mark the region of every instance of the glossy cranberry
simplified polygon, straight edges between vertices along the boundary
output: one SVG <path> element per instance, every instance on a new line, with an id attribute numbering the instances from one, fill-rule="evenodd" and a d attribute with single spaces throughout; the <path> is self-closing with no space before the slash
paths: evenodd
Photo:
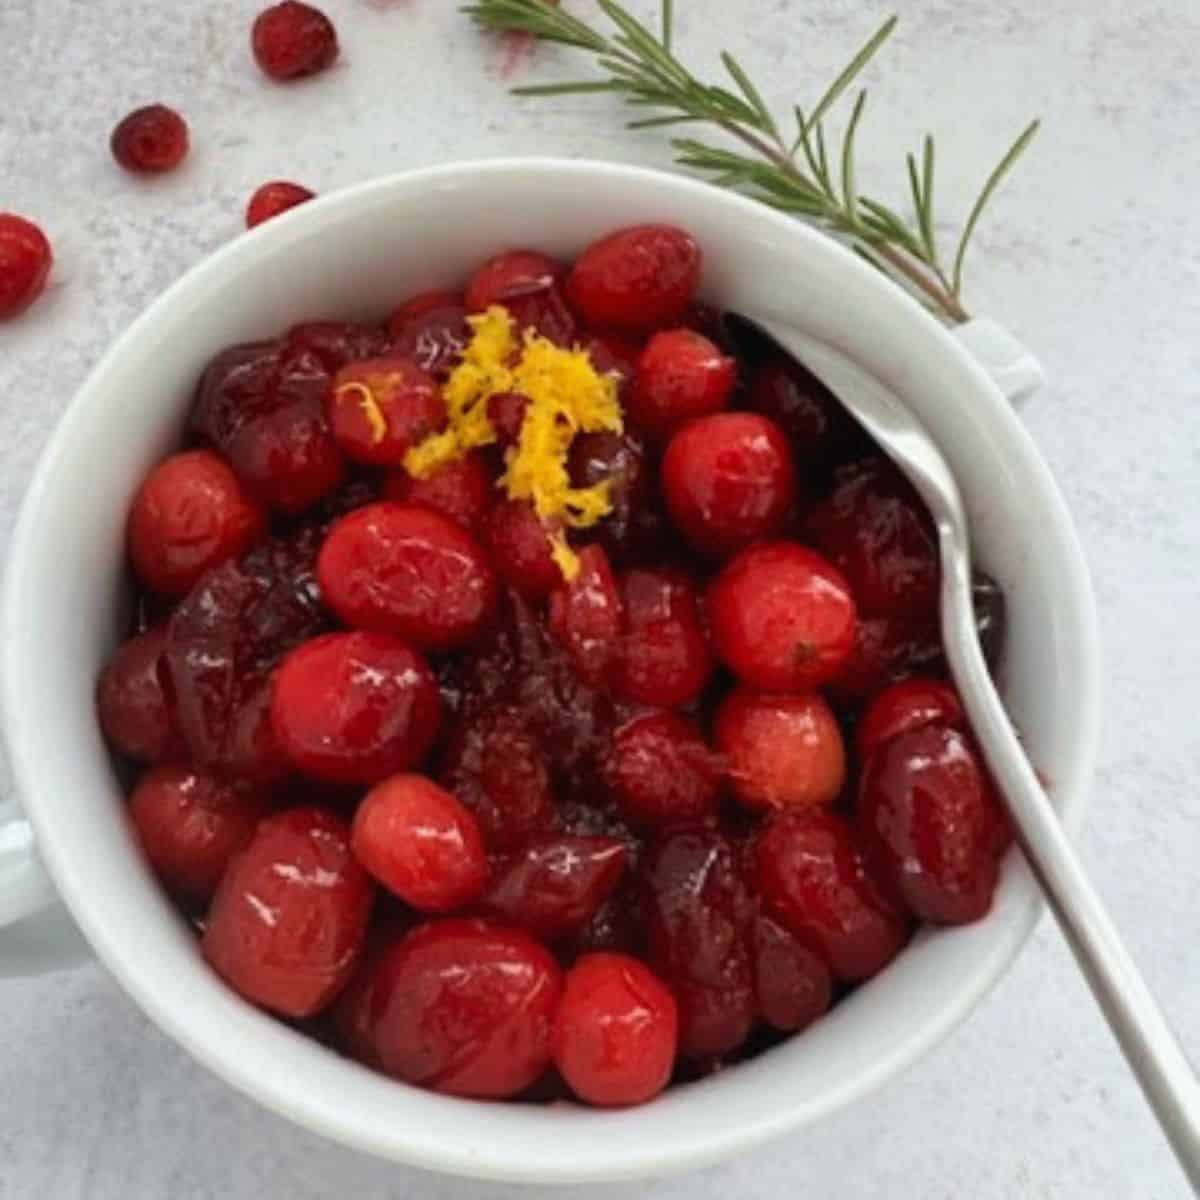
<path id="1" fill-rule="evenodd" d="M 261 822 L 250 844 L 231 862 L 213 899 L 202 944 L 205 958 L 236 991 L 254 1003 L 287 1017 L 311 1017 L 329 1004 L 349 979 L 363 943 L 373 897 L 372 884 L 349 850 L 349 831 L 338 817 L 325 810 L 310 807 L 292 809 Z"/>
<path id="2" fill-rule="evenodd" d="M 520 331 L 531 330 L 558 346 L 568 348 L 578 341 L 579 326 L 558 282 L 552 282 L 534 290 L 519 294 L 511 294 L 503 303 Z"/>
<path id="3" fill-rule="evenodd" d="M 878 748 L 865 765 L 860 782 L 857 819 L 870 865 L 918 918 L 941 924 L 961 924 L 980 919 L 990 907 L 997 876 L 993 837 L 997 822 L 995 800 L 988 777 L 963 733 L 936 723 L 902 732 Z"/>
<path id="4" fill-rule="evenodd" d="M 836 457 L 864 436 L 834 396 L 805 368 L 790 358 L 770 358 L 756 367 L 750 375 L 744 402 L 746 407 L 772 420 L 784 431 L 797 462 L 807 468 L 831 465 Z"/>
<path id="5" fill-rule="evenodd" d="M 413 477 L 402 469 L 389 473 L 384 483 L 383 498 L 397 503 L 421 505 L 455 521 L 471 532 L 478 531 L 497 494 L 492 472 L 482 451 L 472 451 L 460 458 L 446 463 L 421 478 Z"/>
<path id="6" fill-rule="evenodd" d="M 908 920 L 889 904 L 866 874 L 860 849 L 849 826 L 832 812 L 783 813 L 770 821 L 758 836 L 754 850 L 756 881 L 766 912 L 803 943 L 821 954 L 837 978 L 852 982 L 866 979 L 878 973 L 899 951 L 908 937 Z"/>
<path id="7" fill-rule="evenodd" d="M 939 679 L 911 678 L 891 685 L 876 695 L 860 718 L 856 733 L 856 749 L 860 760 L 864 761 L 881 746 L 900 734 L 931 724 L 937 724 L 964 730 L 966 721 L 960 701 L 953 687 Z"/>
<path id="8" fill-rule="evenodd" d="M 641 431 L 658 438 L 665 438 L 690 419 L 715 413 L 726 407 L 736 379 L 736 362 L 706 338 L 690 330 L 679 329 L 654 334 L 638 358 L 635 380 L 629 400 L 629 416 Z"/>
<path id="9" fill-rule="evenodd" d="M 550 597 L 549 627 L 566 649 L 580 678 L 592 686 L 603 686 L 609 678 L 623 624 L 622 602 L 607 556 L 601 546 L 593 545 L 580 550 L 578 575 L 568 584 L 562 584 Z"/>
<path id="10" fill-rule="evenodd" d="M 310 75 L 328 68 L 337 59 L 339 48 L 335 27 L 322 11 L 297 0 L 285 0 L 260 12 L 254 22 L 251 35 L 252 50 L 259 67 L 272 79 L 284 81 Z"/>
<path id="11" fill-rule="evenodd" d="M 375 1044 L 373 1009 L 377 985 L 380 981 L 379 966 L 388 950 L 398 938 L 385 941 L 376 937 L 377 918 L 368 932 L 367 941 L 349 980 L 328 1011 L 340 1050 L 375 1070 L 383 1070 Z"/>
<path id="12" fill-rule="evenodd" d="M 542 941 L 553 941 L 579 932 L 587 924 L 619 884 L 627 859 L 626 847 L 620 840 L 599 836 L 542 835 L 496 865 L 491 883 L 479 906 L 485 915 L 524 929 Z"/>
<path id="13" fill-rule="evenodd" d="M 116 751 L 140 762 L 159 763 L 183 757 L 185 747 L 179 732 L 164 656 L 167 642 L 166 626 L 156 626 L 124 642 L 113 655 L 101 674 L 97 690 L 97 709 L 102 732 Z"/>
<path id="14" fill-rule="evenodd" d="M 205 902 L 213 895 L 232 857 L 249 842 L 267 806 L 264 797 L 256 791 L 230 784 L 187 766 L 162 766 L 145 773 L 130 797 L 130 816 L 146 859 L 169 891 L 190 901 Z"/>
<path id="15" fill-rule="evenodd" d="M 277 738 L 294 767 L 308 774 L 337 783 L 373 784 L 419 764 L 431 746 L 440 722 L 440 701 L 434 679 L 422 657 L 397 638 L 377 633 L 333 633 L 308 641 L 291 652 L 277 670 L 270 717 Z"/>
<path id="16" fill-rule="evenodd" d="M 725 556 L 779 532 L 793 503 L 796 489 L 795 473 L 787 441 L 778 427 L 764 417 L 748 413 L 720 413 L 691 421 L 672 437 L 662 463 L 662 485 L 666 504 L 673 521 L 695 549 L 707 555 Z"/>
<path id="17" fill-rule="evenodd" d="M 697 286 L 701 268 L 701 251 L 693 238 L 683 230 L 669 225 L 640 225 L 614 232 L 591 244 L 577 260 L 568 277 L 568 298 L 589 326 L 644 334 L 680 319 L 687 310 Z"/>
<path id="18" fill-rule="evenodd" d="M 627 1106 L 646 1102 L 663 1090 L 669 1081 L 678 1045 L 678 1008 L 669 990 L 643 963 L 627 955 L 600 953 L 583 956 L 568 972 L 555 1024 L 553 1045 L 555 1065 L 577 1097 L 593 1105 L 606 1107 Z"/>
<path id="19" fill-rule="evenodd" d="M 389 317 L 389 325 L 400 326 L 411 319 L 420 317 L 435 309 L 450 307 L 463 308 L 465 302 L 461 293 L 445 289 L 433 289 L 412 295 L 396 308 Z"/>
<path id="20" fill-rule="evenodd" d="M 482 539 L 493 566 L 506 583 L 531 600 L 544 599 L 563 582 L 563 576 L 553 557 L 549 534 L 531 505 L 524 501 L 503 499 L 494 505 L 483 522 Z"/>
<path id="21" fill-rule="evenodd" d="M 550 954 L 525 933 L 480 921 L 449 919 L 421 925 L 383 955 L 375 987 L 373 1040 L 385 1071 L 405 1081 L 447 1094 L 497 1099 L 515 1095 L 534 1083 L 550 1065 L 553 1024 L 562 991 L 562 973 Z"/>
<path id="22" fill-rule="evenodd" d="M 614 559 L 626 562 L 635 559 L 651 561 L 660 556 L 666 521 L 658 503 L 654 478 L 646 463 L 646 449 L 638 438 L 627 431 L 622 434 L 600 432 L 579 435 L 573 440 L 568 460 L 570 477 L 574 486 L 587 487 L 607 481 L 611 511 L 592 531 Z"/>
<path id="23" fill-rule="evenodd" d="M 489 397 L 487 403 L 488 419 L 495 433 L 500 446 L 507 449 L 518 444 L 529 404 L 528 397 L 516 392 L 499 392 Z"/>
<path id="24" fill-rule="evenodd" d="M 480 830 L 473 816 L 454 796 L 421 775 L 396 775 L 375 786 L 359 805 L 354 818 L 351 845 L 359 861 L 376 880 L 413 907 L 424 912 L 447 913 L 477 900 L 488 879 L 488 865 Z"/>
<path id="25" fill-rule="evenodd" d="M 550 285 L 563 273 L 563 267 L 555 260 L 535 251 L 517 250 L 503 253 L 492 258 L 476 271 L 468 283 L 465 295 L 465 305 L 471 312 L 481 312 L 496 304 L 506 304 L 510 298 L 538 291 Z"/>
<path id="26" fill-rule="evenodd" d="M 686 575 L 674 570 L 628 570 L 619 581 L 627 625 L 616 664 L 614 686 L 621 695 L 635 702 L 665 708 L 682 707 L 698 698 L 714 667 L 702 625 L 694 587 Z"/>
<path id="27" fill-rule="evenodd" d="M 206 449 L 174 454 L 157 465 L 144 480 L 132 503 L 127 528 L 128 551 L 141 582 L 164 595 L 185 595 L 205 571 L 229 559 L 238 557 L 262 536 L 266 519 L 260 506 L 247 495 L 235 474 L 220 456 Z"/>
<path id="28" fill-rule="evenodd" d="M 584 345 L 596 370 L 603 374 L 614 374 L 619 377 L 621 403 L 626 406 L 636 376 L 637 364 L 642 348 L 639 343 L 616 334 L 594 334 L 585 340 Z"/>
<path id="29" fill-rule="evenodd" d="M 825 559 L 797 543 L 781 541 L 752 546 L 730 561 L 708 588 L 708 612 L 714 648 L 719 658 L 745 683 L 767 690 L 794 692 L 810 689 L 832 680 L 853 650 L 856 627 L 855 603 L 845 580 Z"/>
<path id="30" fill-rule="evenodd" d="M 329 532 L 318 559 L 317 571 L 324 601 L 349 627 L 397 635 L 423 650 L 446 651 L 465 644 L 478 634 L 494 612 L 497 598 L 496 580 L 480 547 L 461 525 L 423 506 L 383 502 L 362 507 L 338 521 Z"/>
<path id="31" fill-rule="evenodd" d="M 410 360 L 399 357 L 365 359 L 343 367 L 334 378 L 326 400 L 326 412 L 334 437 L 343 453 L 355 461 L 374 466 L 400 466 L 407 452 L 443 427 L 446 421 L 446 409 L 436 380 Z"/>
<path id="32" fill-rule="evenodd" d="M 752 809 L 808 809 L 830 805 L 841 790 L 847 772 L 842 734 L 828 705 L 818 693 L 787 695 L 739 688 L 729 694 L 718 711 L 713 728 L 716 747 L 724 758 L 732 791 L 741 803 Z"/>
<path id="33" fill-rule="evenodd" d="M 471 339 L 472 333 L 466 319 L 468 311 L 461 304 L 448 303 L 426 308 L 414 313 L 405 313 L 403 307 L 389 319 L 389 328 L 395 339 L 395 352 L 412 359 L 422 368 L 440 380 L 444 380 L 461 360 L 462 352 Z"/>
<path id="34" fill-rule="evenodd" d="M 344 321 L 323 320 L 298 323 L 289 329 L 286 336 L 286 345 L 314 354 L 329 373 L 334 374 L 351 363 L 386 356 L 391 354 L 393 339 L 389 331 L 378 326 Z"/>
<path id="35" fill-rule="evenodd" d="M 156 174 L 170 171 L 180 164 L 188 152 L 189 134 L 187 123 L 175 110 L 160 104 L 138 108 L 121 120 L 112 132 L 110 146 L 117 163 L 127 171 L 138 174 Z"/>
<path id="36" fill-rule="evenodd" d="M 245 218 L 247 228 L 253 228 L 274 217 L 314 198 L 316 193 L 301 185 L 286 181 L 272 181 L 263 184 L 255 190 L 248 203 Z"/>
<path id="37" fill-rule="evenodd" d="M 695 724 L 671 712 L 644 714 L 620 726 L 613 735 L 607 770 L 621 811 L 632 824 L 645 828 L 702 822 L 715 816 L 722 769 L 718 760 L 704 740 Z"/>
<path id="38" fill-rule="evenodd" d="M 777 1030 L 790 1033 L 801 1031 L 827 1011 L 832 1001 L 832 980 L 830 971 L 823 958 L 769 916 L 759 914 L 754 923 L 752 937 L 754 972 L 759 1011 L 763 1020 Z"/>
<path id="39" fill-rule="evenodd" d="M 829 691 L 842 701 L 856 703 L 865 701 L 890 683 L 919 671 L 935 669 L 941 657 L 941 647 L 936 618 L 912 620 L 893 616 L 859 617 L 851 651 L 829 683 Z"/>
<path id="40" fill-rule="evenodd" d="M 31 222 L 15 214 L 0 212 L 0 320 L 14 317 L 24 311 L 43 291 L 52 263 L 52 250 L 49 242 L 41 230 Z"/>

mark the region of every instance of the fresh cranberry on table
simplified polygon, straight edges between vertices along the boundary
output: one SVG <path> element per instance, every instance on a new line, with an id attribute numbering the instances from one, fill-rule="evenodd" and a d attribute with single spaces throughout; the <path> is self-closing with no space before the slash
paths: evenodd
<path id="1" fill-rule="evenodd" d="M 356 361 L 342 367 L 334 378 L 326 398 L 326 413 L 333 435 L 343 453 L 354 461 L 372 466 L 399 467 L 408 451 L 445 426 L 446 408 L 436 381 L 411 360 L 397 356 Z"/>
<path id="2" fill-rule="evenodd" d="M 941 680 L 925 678 L 910 678 L 888 686 L 876 695 L 860 717 L 855 736 L 856 752 L 863 763 L 880 747 L 898 735 L 931 724 L 943 725 L 960 730 L 966 728 L 966 719 L 958 696 L 953 687 Z"/>
<path id="3" fill-rule="evenodd" d="M 577 674 L 584 682 L 597 687 L 607 685 L 623 624 L 623 607 L 619 591 L 607 556 L 602 547 L 592 544 L 579 552 L 579 572 L 571 582 L 562 584 L 550 597 L 549 627 L 568 652 Z"/>
<path id="4" fill-rule="evenodd" d="M 473 274 L 466 287 L 464 303 L 470 312 L 481 312 L 496 304 L 505 305 L 514 298 L 538 292 L 553 284 L 563 273 L 564 268 L 559 262 L 539 252 L 526 250 L 504 252 L 490 259 Z"/>
<path id="5" fill-rule="evenodd" d="M 101 674 L 97 690 L 97 708 L 102 731 L 115 750 L 132 759 L 147 763 L 161 763 L 182 758 L 186 750 L 179 729 L 165 659 L 167 634 L 165 625 L 158 625 L 131 638 L 118 647 Z"/>
<path id="6" fill-rule="evenodd" d="M 260 12 L 254 22 L 251 33 L 251 44 L 254 57 L 262 71 L 274 80 L 284 81 L 314 74 L 327 68 L 337 59 L 339 48 L 335 27 L 322 11 L 298 0 L 284 0 Z"/>
<path id="7" fill-rule="evenodd" d="M 15 214 L 0 212 L 0 320 L 15 317 L 31 305 L 43 291 L 52 263 L 53 256 L 50 244 L 43 232 L 35 224 Z"/>
<path id="8" fill-rule="evenodd" d="M 659 438 L 665 438 L 689 420 L 718 412 L 727 406 L 736 378 L 737 364 L 708 339 L 690 330 L 678 329 L 657 333 L 649 341 L 637 360 L 635 379 L 629 398 L 629 415 L 640 430 Z"/>
<path id="9" fill-rule="evenodd" d="M 562 573 L 553 556 L 549 532 L 530 503 L 522 500 L 500 499 L 482 521 L 482 539 L 495 569 L 507 584 L 532 601 L 543 599 L 564 582 Z"/>
<path id="10" fill-rule="evenodd" d="M 138 108 L 121 120 L 112 132 L 110 146 L 117 163 L 127 171 L 137 174 L 158 174 L 172 170 L 181 163 L 189 149 L 189 135 L 187 123 L 175 110 L 160 104 Z"/>
<path id="11" fill-rule="evenodd" d="M 247 228 L 251 229 L 284 212 L 314 198 L 315 193 L 303 186 L 289 181 L 271 181 L 261 185 L 255 191 L 248 202 L 245 218 Z"/>
<path id="12" fill-rule="evenodd" d="M 383 499 L 403 504 L 423 505 L 457 522 L 472 533 L 479 533 L 484 519 L 496 498 L 496 487 L 492 470 L 484 453 L 477 450 L 439 466 L 423 477 L 415 477 L 402 469 L 389 472 L 383 486 Z"/>
<path id="13" fill-rule="evenodd" d="M 760 914 L 755 920 L 752 932 L 752 953 L 759 1013 L 765 1022 L 779 1031 L 792 1033 L 801 1031 L 826 1012 L 832 1001 L 833 982 L 829 968 L 821 956 L 768 915 Z"/>

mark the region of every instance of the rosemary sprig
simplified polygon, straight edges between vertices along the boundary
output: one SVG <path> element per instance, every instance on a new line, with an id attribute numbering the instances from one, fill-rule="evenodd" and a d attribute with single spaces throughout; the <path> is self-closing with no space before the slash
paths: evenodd
<path id="1" fill-rule="evenodd" d="M 518 95 L 543 97 L 603 92 L 617 93 L 639 113 L 626 123 L 632 130 L 701 122 L 716 126 L 744 147 L 741 151 L 682 136 L 671 140 L 678 164 L 704 174 L 712 183 L 735 189 L 843 237 L 863 258 L 913 289 L 930 306 L 953 322 L 969 319 L 961 297 L 966 253 L 986 206 L 1040 127 L 1037 119 L 1027 126 L 988 176 L 966 220 L 947 270 L 939 248 L 934 219 L 935 146 L 927 134 L 919 156 L 906 155 L 912 221 L 858 190 L 855 139 L 865 110 L 867 91 L 859 90 L 832 156 L 826 119 L 896 28 L 897 16 L 886 20 L 831 83 L 808 113 L 799 106 L 794 107 L 795 136 L 786 140 L 774 116 L 743 67 L 728 52 L 721 56 L 731 87 L 699 81 L 672 52 L 673 0 L 662 0 L 657 35 L 614 0 L 595 0 L 613 28 L 606 34 L 544 0 L 476 0 L 462 9 L 482 29 L 521 32 L 590 53 L 607 78 L 570 81 L 514 89 Z"/>

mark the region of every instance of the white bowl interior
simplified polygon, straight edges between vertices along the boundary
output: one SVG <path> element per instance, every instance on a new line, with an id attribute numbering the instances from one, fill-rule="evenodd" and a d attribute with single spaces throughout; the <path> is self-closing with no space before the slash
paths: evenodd
<path id="1" fill-rule="evenodd" d="M 118 633 L 122 602 L 122 535 L 125 510 L 141 474 L 176 441 L 196 376 L 214 350 L 270 333 L 304 317 L 379 315 L 412 291 L 459 281 L 471 266 L 500 248 L 528 244 L 566 257 L 609 228 L 650 218 L 689 226 L 706 250 L 705 295 L 726 306 L 789 319 L 870 370 L 912 404 L 945 449 L 968 501 L 980 560 L 1007 588 L 1011 638 L 1005 673 L 1009 706 L 1069 825 L 1077 824 L 1098 723 L 1095 636 L 1089 589 L 1069 521 L 1041 461 L 995 387 L 932 320 L 840 248 L 757 206 L 674 177 L 607 165 L 537 161 L 461 166 L 398 177 L 315 202 L 234 243 L 186 277 L 135 326 L 95 373 L 56 434 L 31 491 L 14 544 L 3 627 L 8 732 L 23 797 L 56 884 L 104 962 L 154 1020 L 229 1080 L 281 1112 L 362 1149 L 439 1169 L 482 1176 L 562 1182 L 657 1173 L 710 1160 L 809 1120 L 862 1093 L 916 1057 L 953 1026 L 995 980 L 1031 930 L 1039 909 L 1024 866 L 1011 855 L 993 914 L 980 925 L 924 935 L 889 969 L 802 1036 L 736 1070 L 676 1091 L 637 1111 L 606 1113 L 565 1106 L 543 1109 L 455 1101 L 393 1083 L 341 1058 L 240 1001 L 202 964 L 193 941 L 141 864 L 122 818 L 122 798 L 93 718 L 92 683 Z"/>

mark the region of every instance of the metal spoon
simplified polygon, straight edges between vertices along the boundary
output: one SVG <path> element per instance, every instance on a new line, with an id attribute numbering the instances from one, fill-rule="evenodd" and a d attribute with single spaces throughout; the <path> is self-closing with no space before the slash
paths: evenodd
<path id="1" fill-rule="evenodd" d="M 850 363 L 827 346 L 787 326 L 731 314 L 727 319 L 734 337 L 766 338 L 776 343 L 811 371 L 841 402 L 915 486 L 930 511 L 938 532 L 942 568 L 941 627 L 949 667 L 978 742 L 1005 801 L 1021 846 L 1099 1004 L 1193 1188 L 1200 1195 L 1200 1082 L 1093 888 L 1012 727 L 991 678 L 976 634 L 971 584 L 969 533 L 963 500 L 946 460 L 912 413 L 874 377 Z"/>

